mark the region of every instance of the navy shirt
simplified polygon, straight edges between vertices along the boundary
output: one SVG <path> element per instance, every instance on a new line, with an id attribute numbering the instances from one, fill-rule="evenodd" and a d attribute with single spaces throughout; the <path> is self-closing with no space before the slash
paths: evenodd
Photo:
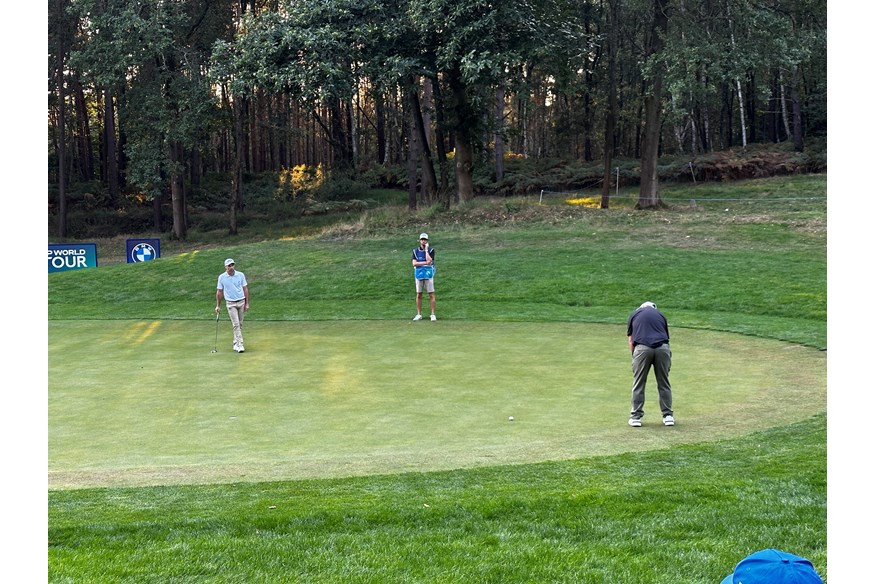
<path id="1" fill-rule="evenodd" d="M 627 326 L 627 337 L 632 336 L 632 342 L 634 347 L 639 344 L 648 346 L 652 348 L 656 348 L 669 341 L 669 330 L 667 321 L 665 317 L 658 309 L 647 307 L 645 308 L 640 308 L 633 312 L 628 319 Z"/>
<path id="2" fill-rule="evenodd" d="M 426 261 L 425 251 L 419 247 L 413 249 L 412 260 L 417 261 Z M 432 260 L 432 264 L 434 265 L 435 255 L 435 251 L 433 247 L 428 247 L 429 256 Z"/>

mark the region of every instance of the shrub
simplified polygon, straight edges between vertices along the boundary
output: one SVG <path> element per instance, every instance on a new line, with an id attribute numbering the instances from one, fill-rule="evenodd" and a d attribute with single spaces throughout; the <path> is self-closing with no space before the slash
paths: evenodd
<path id="1" fill-rule="evenodd" d="M 348 201 L 356 199 L 363 199 L 367 197 L 368 187 L 365 183 L 345 177 L 332 177 L 332 178 L 322 181 L 313 188 L 313 199 L 320 201 Z"/>
<path id="2" fill-rule="evenodd" d="M 319 189 L 325 180 L 325 175 L 322 166 L 312 167 L 304 165 L 298 165 L 288 169 L 282 169 L 278 174 L 277 186 L 273 197 L 277 200 L 282 201 L 294 200 L 300 197 L 307 197 L 309 193 Z"/>
<path id="3" fill-rule="evenodd" d="M 359 174 L 360 180 L 372 188 L 385 189 L 394 189 L 405 188 L 407 184 L 407 173 L 405 167 L 401 165 L 373 165 L 361 170 Z"/>

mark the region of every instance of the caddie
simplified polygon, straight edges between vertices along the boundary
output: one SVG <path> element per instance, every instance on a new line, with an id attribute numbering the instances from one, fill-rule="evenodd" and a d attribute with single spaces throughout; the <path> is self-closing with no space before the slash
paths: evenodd
<path id="1" fill-rule="evenodd" d="M 437 321 L 435 311 L 436 301 L 434 287 L 435 261 L 435 249 L 429 245 L 429 238 L 427 233 L 420 233 L 418 247 L 414 248 L 412 254 L 412 264 L 414 268 L 414 273 L 416 288 L 416 306 L 417 312 L 413 320 L 417 321 L 422 320 L 422 296 L 424 289 L 429 295 L 431 316 L 430 321 Z"/>

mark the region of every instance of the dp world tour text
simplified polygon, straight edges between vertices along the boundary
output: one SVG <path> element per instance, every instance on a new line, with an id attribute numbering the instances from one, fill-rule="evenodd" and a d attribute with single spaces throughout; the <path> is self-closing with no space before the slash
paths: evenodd
<path id="1" fill-rule="evenodd" d="M 86 251 L 83 249 L 78 250 L 70 249 L 63 249 L 59 250 L 48 250 L 48 260 L 53 268 L 64 268 L 87 267 Z"/>

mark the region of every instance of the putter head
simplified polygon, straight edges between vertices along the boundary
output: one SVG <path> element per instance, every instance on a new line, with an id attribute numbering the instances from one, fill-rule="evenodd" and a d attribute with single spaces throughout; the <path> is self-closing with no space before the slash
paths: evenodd
<path id="1" fill-rule="evenodd" d="M 214 349 L 211 349 L 211 353 L 217 353 L 217 349 L 216 348 L 212 348 Z"/>

